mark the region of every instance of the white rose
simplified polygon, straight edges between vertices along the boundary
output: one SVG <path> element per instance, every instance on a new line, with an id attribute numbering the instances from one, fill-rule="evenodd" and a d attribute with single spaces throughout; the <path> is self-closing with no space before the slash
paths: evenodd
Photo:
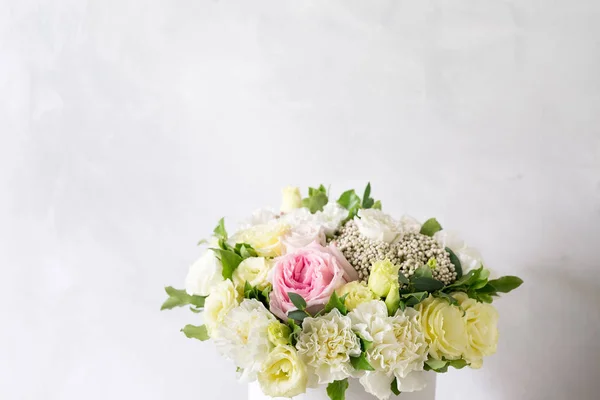
<path id="1" fill-rule="evenodd" d="M 255 249 L 259 256 L 268 257 L 276 257 L 282 255 L 284 250 L 281 240 L 289 232 L 289 226 L 281 221 L 274 220 L 268 223 L 256 225 L 249 228 L 238 231 L 230 240 L 230 244 L 239 243 L 245 243 L 249 244 Z"/>
<path id="2" fill-rule="evenodd" d="M 375 241 L 382 241 L 387 243 L 391 243 L 399 239 L 402 233 L 402 228 L 401 224 L 390 216 L 377 209 L 362 209 L 358 211 L 358 215 L 354 220 L 359 230 L 359 233 L 369 239 Z"/>
<path id="3" fill-rule="evenodd" d="M 350 361 L 350 356 L 359 356 L 361 352 L 360 343 L 356 334 L 352 331 L 350 318 L 343 315 L 335 308 L 328 314 L 315 318 L 305 318 L 302 325 L 303 329 L 299 336 L 296 346 L 301 360 L 307 364 L 309 375 L 309 386 L 313 386 L 330 383 L 337 380 L 342 380 L 352 375 L 353 371 Z"/>
<path id="4" fill-rule="evenodd" d="M 219 335 L 217 329 L 222 322 L 229 311 L 238 305 L 241 300 L 241 296 L 235 288 L 231 280 L 224 280 L 215 286 L 208 297 L 206 298 L 203 316 L 209 334 L 211 338 L 215 338 Z"/>
<path id="5" fill-rule="evenodd" d="M 285 213 L 289 212 L 295 209 L 302 207 L 302 199 L 300 191 L 298 187 L 287 186 L 282 191 L 282 200 L 281 211 Z"/>
<path id="6" fill-rule="evenodd" d="M 232 360 L 241 371 L 240 380 L 247 382 L 254 381 L 258 372 L 273 346 L 269 340 L 268 333 L 269 325 L 273 322 L 277 322 L 276 318 L 266 309 L 262 303 L 255 299 L 245 299 L 239 306 L 231 309 L 224 318 L 218 329 L 218 333 L 215 343 L 220 353 Z"/>
<path id="7" fill-rule="evenodd" d="M 208 296 L 211 292 L 212 288 L 224 280 L 222 274 L 223 268 L 221 263 L 212 250 L 207 250 L 195 263 L 191 265 L 185 280 L 185 285 L 186 291 L 189 295 Z"/>
<path id="8" fill-rule="evenodd" d="M 232 274 L 232 279 L 236 287 L 243 290 L 246 282 L 248 282 L 252 287 L 256 287 L 260 290 L 264 289 L 269 285 L 268 276 L 273 264 L 271 261 L 263 257 L 251 257 L 242 261 Z"/>
<path id="9" fill-rule="evenodd" d="M 264 209 L 259 209 L 253 212 L 252 216 L 247 220 L 241 223 L 239 227 L 240 230 L 247 229 L 252 227 L 256 225 L 266 224 L 270 222 L 276 218 L 277 214 L 276 212 L 268 208 L 262 208 Z"/>
<path id="10" fill-rule="evenodd" d="M 474 248 L 468 247 L 455 231 L 442 230 L 435 233 L 433 237 L 442 247 L 448 247 L 456 254 L 460 261 L 463 273 L 463 275 L 474 269 L 478 269 L 481 266 L 483 262 L 481 254 Z"/>
<path id="11" fill-rule="evenodd" d="M 287 234 L 283 237 L 282 242 L 286 249 L 286 252 L 289 253 L 306 246 L 315 241 L 321 245 L 326 245 L 326 238 L 323 230 L 320 226 L 310 223 L 305 223 L 299 225 L 293 226 Z"/>
<path id="12" fill-rule="evenodd" d="M 315 215 L 315 222 L 323 228 L 324 232 L 327 236 L 331 236 L 340 228 L 343 221 L 347 218 L 348 214 L 348 210 L 338 204 L 334 200 L 325 205 L 322 211 L 317 212 Z"/>
<path id="13" fill-rule="evenodd" d="M 387 308 L 384 302 L 377 300 L 361 304 L 347 315 L 352 321 L 353 330 L 367 340 L 372 341 L 372 346 L 366 351 L 366 358 L 375 370 L 366 372 L 359 380 L 367 392 L 383 400 L 391 396 L 391 384 L 395 377 L 399 390 L 406 392 L 421 390 L 425 384 L 423 372 L 423 367 L 427 357 L 428 350 L 424 335 L 417 319 L 418 313 L 410 307 L 404 311 L 399 310 L 393 317 L 389 317 Z"/>

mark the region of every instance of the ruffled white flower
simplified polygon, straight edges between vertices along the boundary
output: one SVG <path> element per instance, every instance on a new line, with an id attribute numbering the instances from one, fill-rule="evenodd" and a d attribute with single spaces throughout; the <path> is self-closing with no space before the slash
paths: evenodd
<path id="1" fill-rule="evenodd" d="M 250 218 L 242 222 L 239 226 L 239 230 L 244 230 L 252 227 L 258 225 L 266 224 L 276 219 L 277 213 L 271 209 L 267 208 L 263 208 L 261 209 L 255 210 Z"/>
<path id="2" fill-rule="evenodd" d="M 360 343 L 357 336 L 352 330 L 350 317 L 342 316 L 339 310 L 335 309 L 325 315 L 315 318 L 305 318 L 302 325 L 303 329 L 299 336 L 296 346 L 301 359 L 307 366 L 309 374 L 309 386 L 315 386 L 319 384 L 325 384 L 344 379 L 352 375 L 353 371 L 350 361 L 350 356 L 358 356 L 361 352 Z"/>
<path id="3" fill-rule="evenodd" d="M 359 233 L 371 240 L 376 241 L 383 241 L 387 243 L 391 243 L 394 242 L 400 238 L 402 233 L 402 227 L 401 223 L 395 220 L 390 216 L 377 209 L 362 209 L 358 211 L 358 215 L 354 220 L 359 230 Z"/>
<path id="4" fill-rule="evenodd" d="M 442 230 L 435 233 L 433 237 L 442 247 L 448 247 L 456 254 L 460 261 L 462 267 L 463 275 L 474 269 L 478 269 L 483 263 L 482 257 L 477 249 L 467 246 L 464 241 L 460 238 L 459 234 L 453 231 Z"/>
<path id="5" fill-rule="evenodd" d="M 242 296 L 239 293 L 235 288 L 231 280 L 225 280 L 216 285 L 206 299 L 204 309 L 203 318 L 209 334 L 212 339 L 218 337 L 219 333 L 217 329 L 219 327 L 230 310 L 238 306 Z"/>
<path id="6" fill-rule="evenodd" d="M 243 291 L 246 281 L 253 287 L 256 287 L 260 290 L 264 290 L 269 284 L 268 276 L 273 265 L 273 262 L 263 257 L 249 257 L 241 262 L 234 272 L 233 271 L 232 279 L 236 288 Z"/>
<path id="7" fill-rule="evenodd" d="M 288 345 L 279 345 L 272 350 L 264 362 L 258 375 L 258 379 L 261 389 L 265 395 L 272 397 L 283 397 L 290 398 L 306 392 L 307 380 L 307 376 L 306 367 L 299 357 L 295 348 Z"/>
<path id="8" fill-rule="evenodd" d="M 245 299 L 239 306 L 231 309 L 227 314 L 218 328 L 218 337 L 214 340 L 217 348 L 221 354 L 233 360 L 236 366 L 241 369 L 240 380 L 249 382 L 255 380 L 258 372 L 273 346 L 268 337 L 268 329 L 270 324 L 278 320 L 266 309 L 262 303 L 255 299 Z"/>
<path id="9" fill-rule="evenodd" d="M 326 245 L 326 237 L 321 226 L 311 223 L 304 223 L 298 225 L 292 226 L 288 233 L 282 238 L 282 242 L 285 247 L 287 254 L 305 246 L 315 241 L 321 245 Z"/>
<path id="10" fill-rule="evenodd" d="M 422 225 L 420 222 L 411 216 L 407 215 L 403 215 L 400 220 L 400 224 L 402 228 L 403 233 L 419 233 L 421 229 Z"/>
<path id="11" fill-rule="evenodd" d="M 372 346 L 366 351 L 366 358 L 375 370 L 367 372 L 359 379 L 365 390 L 382 400 L 387 399 L 391 396 L 391 384 L 396 377 L 399 390 L 405 392 L 421 390 L 425 385 L 423 366 L 427 358 L 428 348 L 422 331 L 417 319 L 418 312 L 411 308 L 407 308 L 404 312 L 399 310 L 393 317 L 389 317 L 385 303 L 377 300 L 361 304 L 347 316 L 352 320 L 353 329 L 365 339 L 373 342 Z"/>
<path id="12" fill-rule="evenodd" d="M 222 273 L 223 269 L 222 265 L 220 261 L 212 250 L 207 250 L 195 263 L 191 265 L 185 280 L 185 287 L 186 291 L 189 295 L 208 296 L 214 286 L 223 281 Z"/>
<path id="13" fill-rule="evenodd" d="M 305 207 L 292 210 L 281 217 L 282 221 L 292 227 L 308 224 L 322 228 L 324 235 L 331 236 L 340 228 L 342 223 L 348 215 L 348 211 L 335 202 L 330 202 L 325 205 L 322 211 L 319 211 L 313 214 Z"/>

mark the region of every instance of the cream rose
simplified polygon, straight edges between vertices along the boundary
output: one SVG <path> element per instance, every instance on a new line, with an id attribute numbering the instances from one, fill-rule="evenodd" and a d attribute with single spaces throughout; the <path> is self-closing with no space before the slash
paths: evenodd
<path id="1" fill-rule="evenodd" d="M 232 278 L 234 284 L 238 290 L 243 290 L 246 282 L 248 282 L 252 287 L 256 287 L 260 290 L 264 290 L 269 285 L 268 276 L 274 262 L 263 257 L 251 257 L 242 261 L 233 273 Z"/>
<path id="2" fill-rule="evenodd" d="M 210 295 L 206 298 L 205 303 L 203 316 L 209 335 L 213 338 L 217 337 L 218 333 L 217 329 L 222 322 L 229 311 L 238 306 L 242 298 L 230 280 L 225 280 L 214 287 Z"/>
<path id="3" fill-rule="evenodd" d="M 353 310 L 359 305 L 376 299 L 375 295 L 364 282 L 358 281 L 354 281 L 346 284 L 336 291 L 339 297 L 346 296 L 345 301 L 345 305 L 349 312 Z"/>
<path id="4" fill-rule="evenodd" d="M 292 397 L 306 392 L 308 378 L 305 364 L 300 360 L 296 351 L 292 346 L 286 345 L 281 345 L 274 348 L 263 363 L 260 371 L 258 374 L 258 380 L 263 393 L 268 396 L 275 397 Z"/>
<path id="5" fill-rule="evenodd" d="M 450 360 L 460 359 L 467 349 L 468 343 L 467 330 L 465 321 L 462 310 L 458 307 L 450 304 L 447 300 L 436 298 L 430 295 L 427 299 L 417 305 L 416 309 L 419 311 L 419 321 L 429 347 L 429 355 L 433 358 L 439 360 L 443 358 Z"/>
<path id="6" fill-rule="evenodd" d="M 497 310 L 492 306 L 488 304 L 480 303 L 473 299 L 469 298 L 466 294 L 462 293 L 454 293 L 453 297 L 458 300 L 465 313 L 466 325 L 468 340 L 468 344 L 464 354 L 464 359 L 470 363 L 471 368 L 481 368 L 483 361 L 483 357 L 491 355 L 495 353 L 497 349 L 498 337 L 498 330 L 497 326 L 499 316 Z"/>
<path id="7" fill-rule="evenodd" d="M 298 187 L 287 186 L 282 191 L 282 200 L 281 211 L 285 213 L 289 212 L 295 209 L 302 207 L 302 199 L 300 191 Z"/>
<path id="8" fill-rule="evenodd" d="M 245 243 L 249 244 L 255 249 L 259 256 L 266 257 L 276 257 L 284 254 L 284 247 L 282 243 L 282 238 L 289 232 L 289 226 L 279 221 L 275 220 L 265 224 L 255 225 L 243 230 L 237 232 L 230 240 L 233 243 Z"/>

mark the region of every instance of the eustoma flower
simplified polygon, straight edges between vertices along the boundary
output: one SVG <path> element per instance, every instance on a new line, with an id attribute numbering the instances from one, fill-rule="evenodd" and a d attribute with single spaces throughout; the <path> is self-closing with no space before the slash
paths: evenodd
<path id="1" fill-rule="evenodd" d="M 289 298 L 288 293 L 295 293 L 303 297 L 307 304 L 307 309 L 312 312 L 317 312 L 327 303 L 332 293 L 337 289 L 352 280 L 354 269 L 344 260 L 338 259 L 331 250 L 316 243 L 310 245 L 281 257 L 277 261 L 272 271 L 272 280 L 273 290 L 270 296 L 270 310 L 281 319 L 286 320 L 288 312 L 296 308 Z"/>

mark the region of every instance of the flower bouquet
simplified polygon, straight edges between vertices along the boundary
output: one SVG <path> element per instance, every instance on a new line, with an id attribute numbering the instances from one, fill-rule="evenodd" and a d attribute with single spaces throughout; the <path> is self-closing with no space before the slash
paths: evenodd
<path id="1" fill-rule="evenodd" d="M 263 395 L 288 398 L 307 393 L 322 393 L 315 397 L 345 400 L 348 387 L 367 392 L 381 400 L 406 392 L 421 391 L 433 374 L 446 372 L 450 368 L 481 368 L 484 357 L 496 352 L 498 312 L 491 304 L 495 297 L 519 287 L 523 281 L 513 275 L 492 279 L 477 250 L 467 246 L 456 234 L 442 228 L 436 219 L 429 219 L 422 224 L 407 215 L 396 220 L 383 212 L 381 202 L 373 200 L 369 183 L 361 197 L 353 190 L 346 191 L 335 201 L 330 201 L 328 191 L 323 185 L 310 189 L 304 199 L 297 188 L 284 188 L 281 211 L 259 210 L 233 234 L 229 235 L 221 218 L 210 239 L 200 242 L 208 247 L 200 259 L 190 267 L 183 290 L 166 287 L 168 297 L 161 309 L 188 306 L 195 313 L 201 313 L 204 325 L 187 325 L 181 330 L 187 337 L 203 341 L 212 339 L 222 355 L 232 360 L 241 381 L 257 381 Z"/>

